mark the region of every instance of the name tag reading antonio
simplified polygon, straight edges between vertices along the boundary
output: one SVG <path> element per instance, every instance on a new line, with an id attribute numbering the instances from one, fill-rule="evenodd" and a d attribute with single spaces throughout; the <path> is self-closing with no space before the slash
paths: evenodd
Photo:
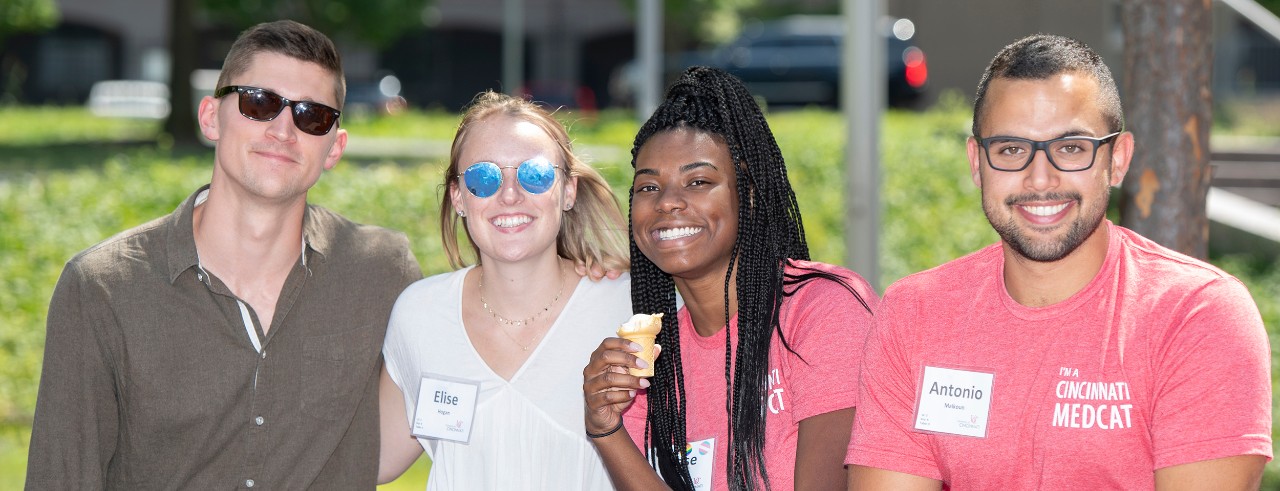
<path id="1" fill-rule="evenodd" d="M 916 409 L 915 430 L 985 438 L 987 428 L 994 373 L 925 366 Z"/>
<path id="2" fill-rule="evenodd" d="M 412 435 L 420 437 L 469 443 L 479 390 L 479 383 L 430 374 L 424 374 L 421 381 L 412 427 Z"/>

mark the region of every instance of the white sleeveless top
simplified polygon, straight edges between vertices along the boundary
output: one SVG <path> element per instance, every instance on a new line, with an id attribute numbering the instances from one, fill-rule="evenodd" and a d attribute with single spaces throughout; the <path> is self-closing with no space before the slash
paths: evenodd
<path id="1" fill-rule="evenodd" d="M 581 372 L 595 348 L 631 316 L 630 275 L 595 282 L 583 277 L 562 312 L 510 381 L 502 379 L 482 360 L 468 338 L 461 321 L 461 289 L 469 268 L 422 279 L 408 287 L 400 296 L 392 312 L 383 351 L 388 372 L 405 396 L 406 413 L 412 420 L 423 372 L 478 382 L 481 386 L 469 444 L 418 438 L 432 462 L 427 490 L 604 490 L 614 488 L 596 450 L 585 434 Z"/>

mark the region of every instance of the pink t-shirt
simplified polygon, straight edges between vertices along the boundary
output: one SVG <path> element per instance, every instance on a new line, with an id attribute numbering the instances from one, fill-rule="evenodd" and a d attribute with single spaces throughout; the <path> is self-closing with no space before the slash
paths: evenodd
<path id="1" fill-rule="evenodd" d="M 774 334 L 769 351 L 769 384 L 766 397 L 765 465 L 773 489 L 792 489 L 799 423 L 809 417 L 855 406 L 857 401 L 857 368 L 872 316 L 843 286 L 824 279 L 814 279 L 783 301 L 780 314 L 780 324 L 787 341 L 795 353 L 789 352 Z M 695 332 L 687 310 L 682 308 L 678 313 L 682 362 L 686 392 L 686 432 L 689 456 L 706 465 L 690 465 L 711 475 L 711 487 L 707 488 L 705 479 L 695 483 L 696 489 L 728 490 L 726 465 L 730 459 L 725 440 L 730 419 L 726 411 L 727 389 L 725 377 L 725 336 L 729 334 L 731 347 L 737 344 L 737 315 L 732 316 L 728 327 L 709 337 L 702 337 Z M 863 279 L 847 269 L 827 264 L 793 260 L 797 266 L 839 274 L 874 309 L 878 300 L 877 294 Z M 641 391 L 624 415 L 627 430 L 638 446 L 643 448 L 647 404 L 645 391 Z M 788 266 L 786 274 L 803 272 Z M 700 472 L 692 472 L 696 481 Z"/>
<path id="2" fill-rule="evenodd" d="M 1156 468 L 1238 455 L 1272 455 L 1270 357 L 1267 335 L 1253 300 L 1241 282 L 1212 266 L 1161 247 L 1131 231 L 1107 222 L 1110 243 L 1100 272 L 1085 288 L 1065 301 L 1044 308 L 1029 308 L 1015 302 L 1006 292 L 1000 243 L 898 282 L 889 288 L 866 346 L 858 413 L 846 462 L 943 480 L 952 489 L 1029 489 L 1055 487 L 1082 489 L 1152 489 Z M 983 437 L 916 430 L 917 425 L 945 423 L 955 408 L 956 428 L 981 427 L 982 419 L 958 408 L 980 403 L 981 383 L 934 386 L 924 381 L 941 368 L 992 374 L 984 396 L 990 404 Z M 959 396 L 939 405 L 938 395 Z M 921 413 L 932 420 L 917 422 Z"/>

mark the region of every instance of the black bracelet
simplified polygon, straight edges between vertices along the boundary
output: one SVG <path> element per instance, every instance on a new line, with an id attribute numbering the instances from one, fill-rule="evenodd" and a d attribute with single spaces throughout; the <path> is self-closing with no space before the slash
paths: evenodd
<path id="1" fill-rule="evenodd" d="M 621 417 L 619 423 L 613 428 L 607 432 L 598 434 L 587 431 L 586 434 L 589 437 L 593 439 L 603 438 L 612 435 L 624 426 L 622 418 Z"/>

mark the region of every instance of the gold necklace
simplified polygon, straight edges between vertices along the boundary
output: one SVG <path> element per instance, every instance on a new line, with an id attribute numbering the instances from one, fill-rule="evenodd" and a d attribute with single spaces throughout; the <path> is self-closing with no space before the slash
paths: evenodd
<path id="1" fill-rule="evenodd" d="M 521 343 L 506 330 L 505 326 L 521 327 L 528 325 L 553 307 L 559 300 L 563 292 L 564 280 L 563 281 L 564 269 L 563 263 L 560 264 L 560 285 L 556 295 L 547 305 L 532 315 L 524 319 L 518 320 L 510 320 L 493 310 L 485 298 L 483 292 L 483 283 L 484 273 L 483 268 L 480 269 L 479 284 L 479 296 L 484 310 L 503 326 L 500 330 L 507 337 L 524 351 L 528 351 L 533 344 L 541 337 L 543 333 L 539 333 L 527 344 Z"/>

